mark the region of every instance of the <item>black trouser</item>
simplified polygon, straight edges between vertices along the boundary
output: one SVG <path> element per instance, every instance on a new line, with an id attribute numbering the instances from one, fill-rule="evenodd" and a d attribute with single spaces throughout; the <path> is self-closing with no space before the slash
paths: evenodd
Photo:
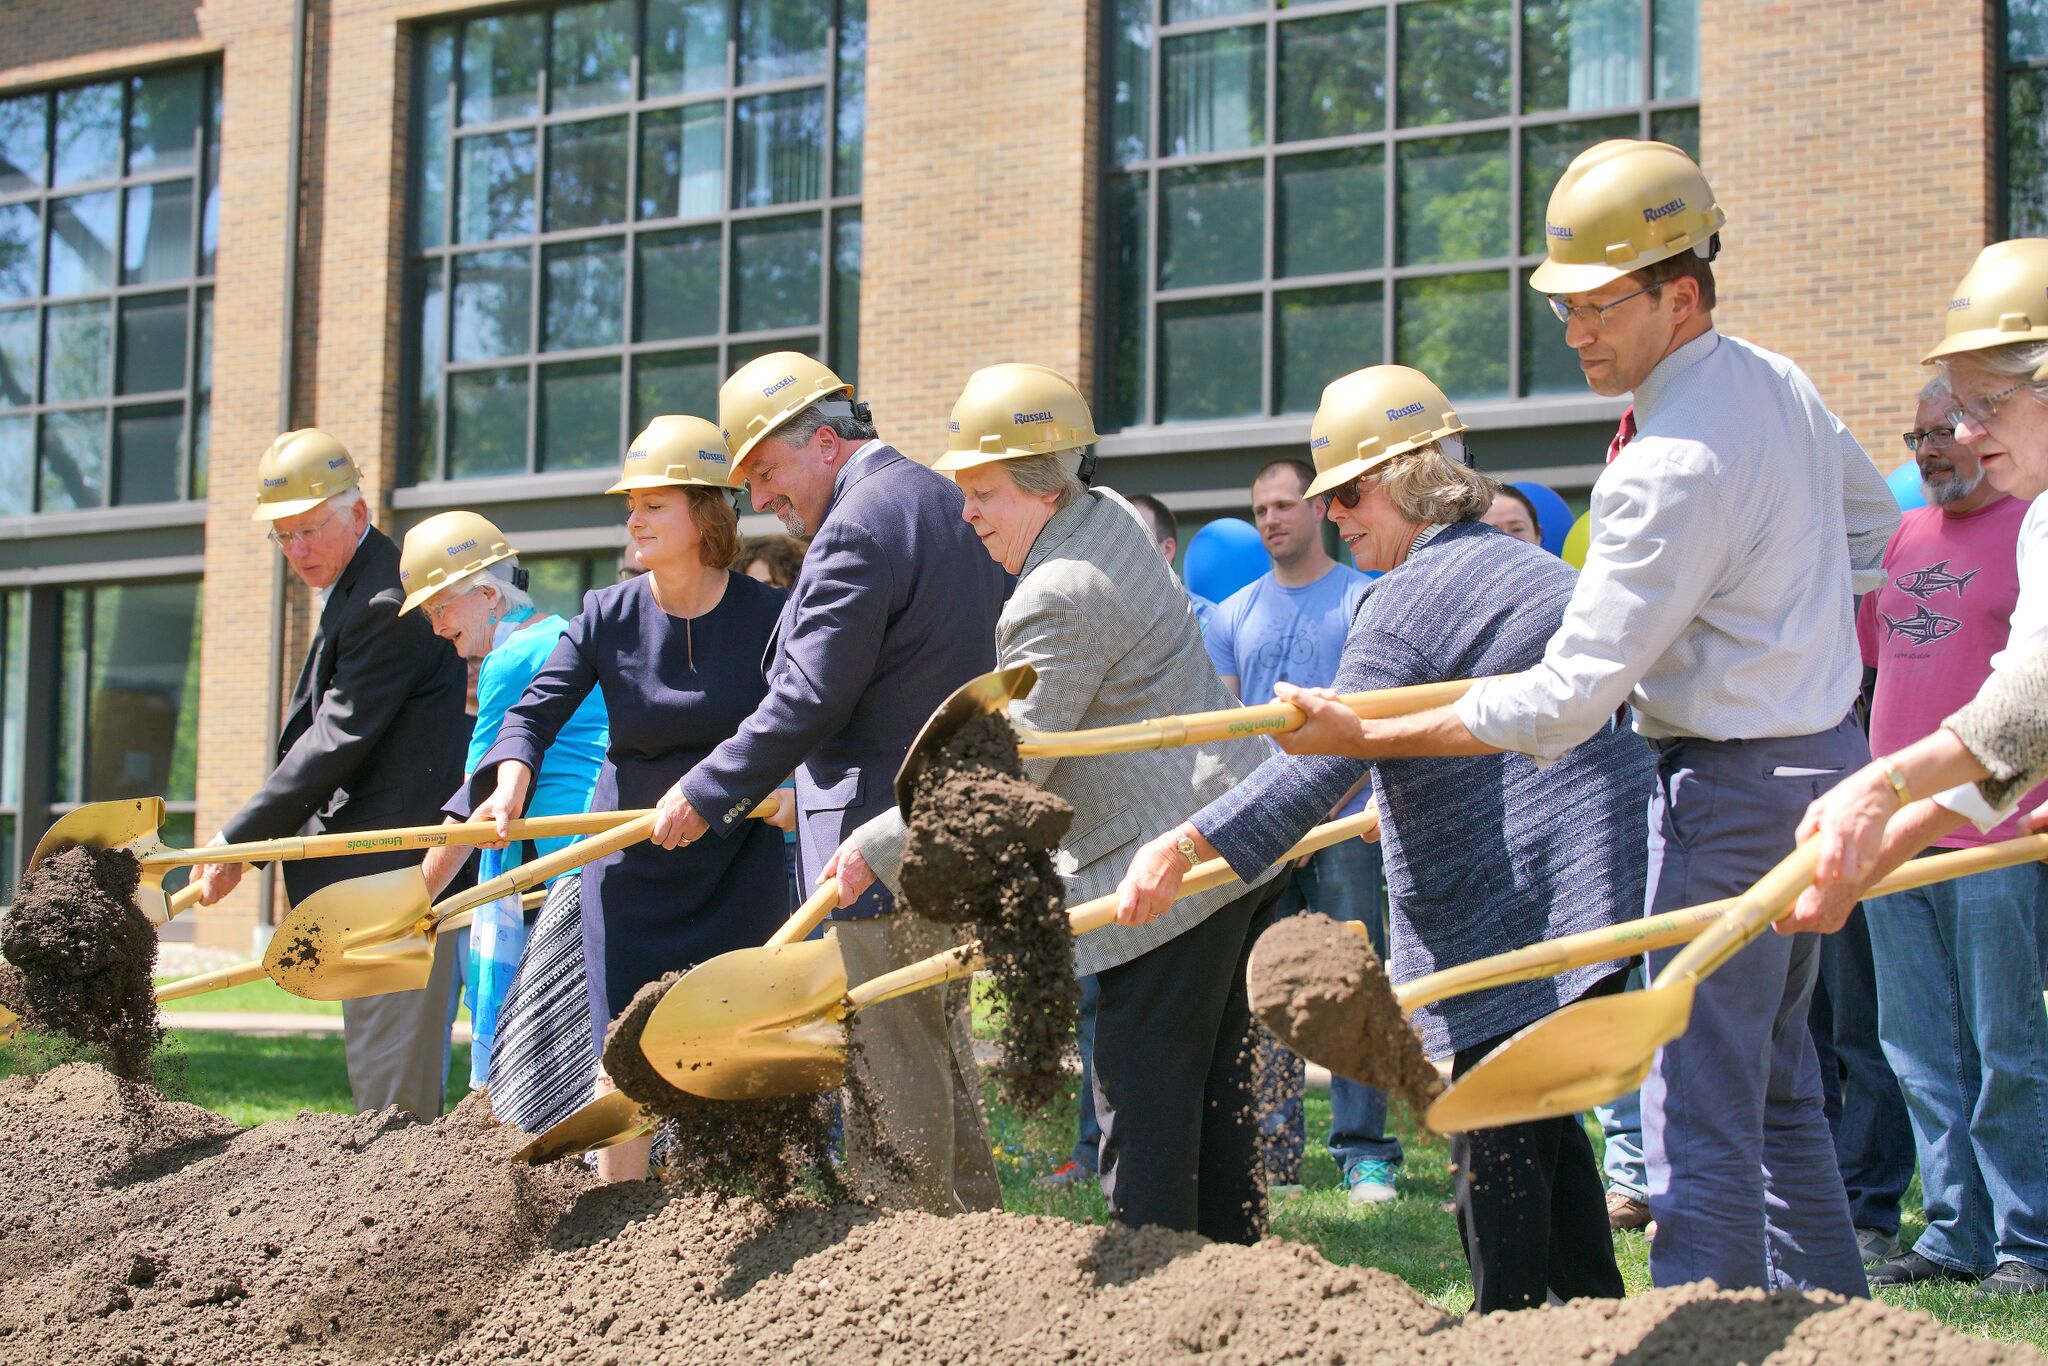
<path id="1" fill-rule="evenodd" d="M 1264 1194 L 1257 1170 L 1257 1118 L 1252 1108 L 1250 1018 L 1246 989 L 1246 964 L 1252 944 L 1270 921 L 1271 908 L 1286 880 L 1278 877 L 1215 912 L 1200 924 L 1130 961 L 1100 973 L 1093 1059 L 1094 1091 L 1102 1131 L 1100 1181 L 1112 1211 L 1128 1227 L 1155 1225 L 1199 1233 L 1218 1242 L 1253 1243 L 1263 1234 Z"/>
<path id="2" fill-rule="evenodd" d="M 1549 1291 L 1566 1300 L 1582 1297 L 1620 1298 L 1624 1293 L 1606 1217 L 1604 1181 L 1579 1115 L 1472 1131 L 1452 1137 L 1458 1222 L 1473 1282 L 1476 1312 L 1528 1308 L 1543 1304 Z M 1511 1036 L 1504 1035 L 1455 1053 L 1453 1078 L 1461 1076 Z M 1594 984 L 1580 999 L 1619 993 L 1628 975 L 1625 967 Z"/>

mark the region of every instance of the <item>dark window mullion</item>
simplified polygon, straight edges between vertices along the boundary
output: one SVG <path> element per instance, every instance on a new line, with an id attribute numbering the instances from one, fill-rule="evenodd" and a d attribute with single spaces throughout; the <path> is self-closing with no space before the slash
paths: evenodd
<path id="1" fill-rule="evenodd" d="M 1388 3 L 1384 13 L 1385 89 L 1386 95 L 1383 113 L 1388 140 L 1382 157 L 1383 177 L 1383 240 L 1382 269 L 1386 272 L 1382 286 L 1382 353 L 1386 364 L 1398 361 L 1396 324 L 1398 300 L 1391 272 L 1398 257 L 1398 148 L 1391 137 L 1399 122 L 1398 57 L 1398 26 L 1395 6 Z"/>
<path id="2" fill-rule="evenodd" d="M 1524 239 L 1523 210 L 1523 135 L 1521 117 L 1525 104 L 1523 52 L 1524 30 L 1523 0 L 1511 0 L 1509 8 L 1510 30 L 1509 108 L 1513 117 L 1508 136 L 1508 253 L 1519 256 Z M 1519 272 L 1511 268 L 1508 273 L 1508 309 L 1507 314 L 1509 358 L 1506 393 L 1510 400 L 1522 398 L 1522 339 Z M 1640 0 L 1644 14 L 1648 14 L 1655 0 Z"/>
<path id="3" fill-rule="evenodd" d="M 446 366 L 452 357 L 453 281 L 453 257 L 444 257 L 433 265 L 441 281 L 440 359 L 437 363 L 442 367 L 436 416 L 435 479 L 442 480 L 448 479 L 452 426 L 452 394 Z"/>
<path id="4" fill-rule="evenodd" d="M 636 101 L 627 111 L 626 179 L 624 213 L 626 228 L 622 241 L 621 343 L 629 346 L 637 334 L 637 262 L 639 187 L 640 106 Z M 626 352 L 622 349 L 619 363 L 621 376 L 618 425 L 621 432 L 617 448 L 623 453 L 636 435 L 633 406 L 634 375 Z M 629 90 L 636 99 L 643 89 L 642 62 L 646 38 L 643 3 L 635 9 L 635 43 L 629 62 Z"/>
<path id="5" fill-rule="evenodd" d="M 1147 123 L 1147 155 L 1153 164 L 1144 170 L 1144 273 L 1141 289 L 1144 335 L 1141 418 L 1145 425 L 1156 425 L 1158 421 L 1158 375 L 1160 368 L 1158 348 L 1158 305 L 1154 297 L 1160 269 L 1158 205 L 1160 174 L 1156 166 L 1165 146 L 1162 120 L 1164 100 L 1162 92 L 1163 0 L 1151 0 L 1152 38 L 1146 55 L 1149 69 L 1146 98 L 1149 104 Z"/>
<path id="6" fill-rule="evenodd" d="M 1269 10 L 1263 29 L 1263 40 L 1266 45 L 1262 99 L 1265 105 L 1262 191 L 1263 221 L 1261 246 L 1263 287 L 1261 298 L 1261 415 L 1272 416 L 1276 407 L 1275 358 L 1277 353 L 1275 331 L 1277 325 L 1273 282 L 1277 273 L 1276 247 L 1277 165 L 1275 146 L 1279 136 L 1278 76 L 1279 52 L 1276 15 Z"/>
<path id="7" fill-rule="evenodd" d="M 535 239 L 529 246 L 529 346 L 525 364 L 527 379 L 525 469 L 530 475 L 539 471 L 540 359 L 544 349 L 542 331 L 545 279 L 543 269 L 545 250 L 539 239 L 545 234 L 548 214 L 549 141 L 543 128 L 535 126 L 534 214 Z M 538 77 L 538 109 L 545 113 L 550 95 L 547 61 L 552 25 L 544 23 L 541 65 Z"/>

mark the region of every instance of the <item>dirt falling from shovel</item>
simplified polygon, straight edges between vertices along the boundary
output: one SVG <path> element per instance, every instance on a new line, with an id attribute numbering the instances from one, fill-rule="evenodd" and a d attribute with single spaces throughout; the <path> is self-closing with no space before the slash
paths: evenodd
<path id="1" fill-rule="evenodd" d="M 1306 913 L 1279 920 L 1261 936 L 1251 961 L 1247 987 L 1253 1012 L 1290 1048 L 1337 1074 L 1405 1098 L 1419 1115 L 1442 1090 L 1441 1079 L 1399 1006 L 1381 960 L 1365 940 L 1324 915 Z"/>
<path id="2" fill-rule="evenodd" d="M 139 1080 L 149 1076 L 152 1057 L 162 1037 L 151 985 L 158 946 L 154 928 L 133 903 L 141 866 L 130 852 L 74 846 L 42 860 L 16 887 L 12 909 L 0 931 L 0 950 L 13 970 L 0 979 L 0 1001 L 22 1016 L 26 1026 L 76 1040 L 124 1079 Z"/>
<path id="3" fill-rule="evenodd" d="M 1078 1009 L 1079 991 L 1062 887 L 1052 855 L 1073 818 L 1072 806 L 1025 779 L 1013 729 L 1001 715 L 981 714 L 961 726 L 925 764 L 911 795 L 902 882 L 905 903 L 916 914 L 939 923 L 972 926 L 982 945 L 1000 998 L 993 1004 L 1001 1055 L 997 1078 L 1005 1100 L 1026 1114 L 1043 1110 L 1065 1092 L 1065 1062 Z"/>
<path id="4" fill-rule="evenodd" d="M 752 1192 L 771 1202 L 784 1199 L 811 1181 L 835 1198 L 843 1194 L 829 1156 L 830 1105 L 825 1095 L 809 1095 L 726 1102 L 700 1097 L 676 1088 L 646 1057 L 639 1045 L 648 1020 L 668 989 L 684 975 L 676 971 L 643 987 L 607 1030 L 603 1059 L 605 1072 L 624 1093 L 666 1119 L 669 1147 L 668 1177 L 684 1188 Z"/>

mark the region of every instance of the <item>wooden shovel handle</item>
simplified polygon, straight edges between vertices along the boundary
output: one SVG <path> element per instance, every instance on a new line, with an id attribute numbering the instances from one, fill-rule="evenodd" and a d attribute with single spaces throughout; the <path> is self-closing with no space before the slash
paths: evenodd
<path id="1" fill-rule="evenodd" d="M 1577 968 L 1686 944 L 1735 906 L 1734 897 L 1546 941 L 1428 974 L 1397 989 L 1396 998 L 1405 1012 L 1449 998 L 1509 984 L 1546 978 Z M 1913 860 L 1868 889 L 1866 898 L 1908 890 L 1959 877 L 2048 858 L 2048 835 L 2032 835 Z"/>
<path id="2" fill-rule="evenodd" d="M 970 975 L 983 964 L 978 940 L 880 975 L 847 992 L 848 1012 Z M 1283 863 L 1377 829 L 1379 819 L 1375 804 L 1354 815 L 1315 827 L 1280 857 Z M 1078 936 L 1113 922 L 1119 897 L 1113 892 L 1072 907 L 1068 913 L 1070 932 Z M 1177 900 L 1227 884 L 1238 877 L 1224 859 L 1206 860 L 1187 872 L 1175 896 Z"/>
<path id="3" fill-rule="evenodd" d="M 838 878 L 832 877 L 824 880 L 785 923 L 766 942 L 766 947 L 780 947 L 800 942 L 809 936 L 829 915 L 836 905 L 840 891 Z"/>
<path id="4" fill-rule="evenodd" d="M 459 912 L 482 906 L 503 896 L 521 893 L 562 873 L 647 839 L 652 833 L 658 813 L 649 811 L 622 825 L 510 869 L 432 907 L 426 917 L 429 933 L 436 932 Z"/>
<path id="5" fill-rule="evenodd" d="M 1301 727 L 1306 715 L 1291 703 L 1277 701 L 1258 705 L 1151 719 L 1140 722 L 1073 732 L 1038 732 L 1019 728 L 1019 751 L 1022 758 L 1092 756 L 1144 751 L 1290 732 Z M 1373 719 L 1412 714 L 1455 702 L 1480 680 L 1461 679 L 1341 695 L 1339 700 L 1363 718 Z"/>
<path id="6" fill-rule="evenodd" d="M 190 997 L 263 979 L 267 975 L 262 960 L 252 960 L 209 972 L 186 977 L 157 987 L 154 994 L 158 1004 Z"/>
<path id="7" fill-rule="evenodd" d="M 160 926 L 184 911 L 198 904 L 202 888 L 197 881 L 192 881 L 169 898 L 160 919 L 156 914 L 147 915 L 152 923 Z"/>

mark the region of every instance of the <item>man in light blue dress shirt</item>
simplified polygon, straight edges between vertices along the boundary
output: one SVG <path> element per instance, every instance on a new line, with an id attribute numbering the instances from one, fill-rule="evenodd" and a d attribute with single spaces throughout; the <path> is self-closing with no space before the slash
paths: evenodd
<path id="1" fill-rule="evenodd" d="M 1282 746 L 1374 758 L 1515 751 L 1547 764 L 1606 727 L 1625 702 L 1657 756 L 1657 782 L 1649 813 L 1650 913 L 1739 894 L 1789 851 L 1806 802 L 1864 763 L 1868 748 L 1849 713 L 1861 679 L 1852 597 L 1882 581 L 1881 555 L 1899 515 L 1877 469 L 1791 361 L 1713 330 L 1713 259 L 1725 217 L 1692 159 L 1668 145 L 1616 139 L 1583 152 L 1561 177 L 1547 210 L 1548 259 L 1530 282 L 1549 295 L 1593 391 L 1634 400 L 1592 495 L 1594 540 L 1562 625 L 1538 667 L 1475 687 L 1455 706 L 1392 721 L 1363 722 L 1347 709 L 1309 697 L 1310 724 Z M 1713 1277 L 1723 1288 L 1758 1286 L 1868 1293 L 1822 1103 L 1817 1059 L 1804 1021 L 1819 961 L 1816 935 L 1764 936 L 1699 984 L 1687 1032 L 1660 1051 L 1642 1095 L 1654 1238 L 1650 1271 L 1659 1286 Z M 1650 955 L 1653 975 L 1676 950 Z"/>

